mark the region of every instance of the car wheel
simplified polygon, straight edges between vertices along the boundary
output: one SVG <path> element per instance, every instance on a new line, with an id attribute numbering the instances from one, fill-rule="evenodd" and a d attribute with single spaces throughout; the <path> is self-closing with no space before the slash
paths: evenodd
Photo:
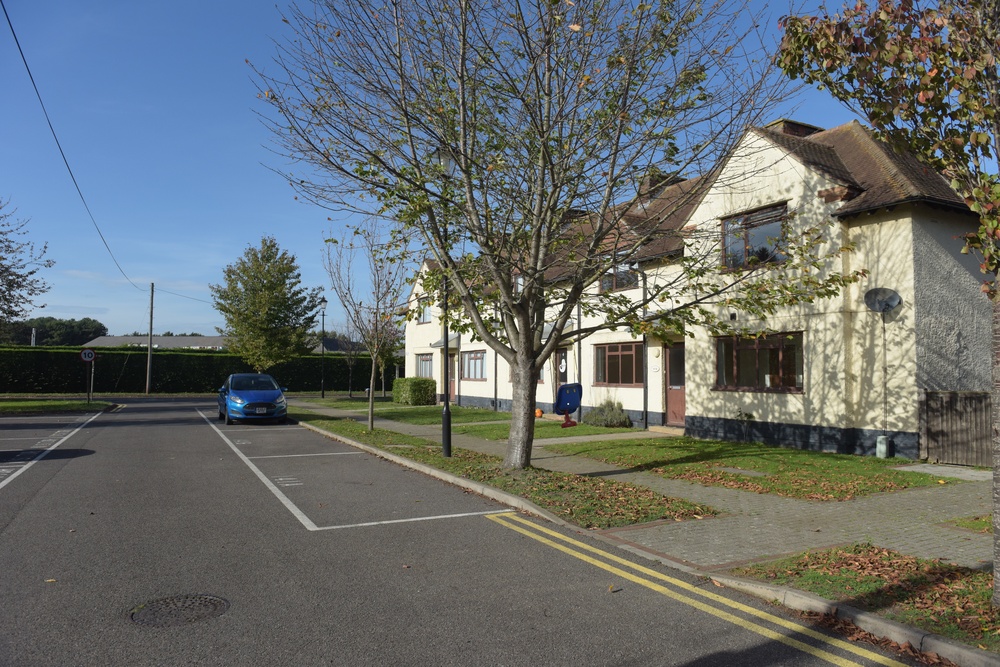
<path id="1" fill-rule="evenodd" d="M 225 419 L 225 416 L 222 410 L 220 408 L 218 411 L 218 419 L 221 421 Z"/>

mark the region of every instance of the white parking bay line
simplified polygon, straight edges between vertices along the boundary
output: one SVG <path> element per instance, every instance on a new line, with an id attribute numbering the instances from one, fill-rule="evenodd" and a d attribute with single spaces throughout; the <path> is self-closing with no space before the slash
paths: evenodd
<path id="1" fill-rule="evenodd" d="M 317 530 L 317 526 L 261 471 L 251 462 L 249 458 L 240 451 L 213 422 L 199 409 L 197 411 L 209 425 L 227 444 L 234 452 L 254 473 L 275 496 L 302 524 L 308 530 L 313 531 Z"/>
<path id="2" fill-rule="evenodd" d="M 316 528 L 316 530 L 333 530 L 353 528 L 371 527 L 376 526 L 415 522 L 438 520 L 469 517 L 503 513 L 510 513 L 510 508 L 504 509 L 476 512 L 417 517 L 412 518 L 380 521 L 343 525 L 325 526 Z"/>
<path id="3" fill-rule="evenodd" d="M 476 512 L 429 516 L 341 525 L 325 526 L 321 527 L 312 522 L 278 487 L 278 483 L 282 486 L 301 485 L 296 478 L 280 476 L 275 478 L 277 484 L 269 478 L 251 462 L 250 458 L 243 454 L 236 446 L 215 424 L 215 423 L 199 409 L 196 410 L 211 427 L 279 500 L 300 522 L 308 531 L 320 531 L 370 527 L 395 524 L 450 519 L 471 517 L 510 512 L 510 509 L 504 509 Z M 257 458 L 286 458 L 284 457 L 253 457 Z"/>
<path id="4" fill-rule="evenodd" d="M 272 455 L 247 457 L 251 460 L 262 459 L 292 458 L 301 457 L 326 456 L 357 455 L 365 454 L 364 452 L 356 451 L 350 452 L 328 452 L 324 453 L 302 454 Z"/>
<path id="5" fill-rule="evenodd" d="M 2 488 L 48 454 L 86 426 L 103 413 L 97 412 L 73 430 L 67 433 L 52 445 L 42 451 L 29 462 L 25 464 L 19 469 L 5 478 L 0 483 L 0 490 Z M 55 435 L 65 433 L 65 430 L 60 430 Z"/>

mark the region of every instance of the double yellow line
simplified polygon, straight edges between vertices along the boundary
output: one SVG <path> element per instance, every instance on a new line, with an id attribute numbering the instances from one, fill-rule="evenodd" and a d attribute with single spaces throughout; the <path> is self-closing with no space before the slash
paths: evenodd
<path id="1" fill-rule="evenodd" d="M 873 663 L 895 667 L 905 667 L 903 664 L 847 641 L 834 638 L 803 625 L 729 599 L 683 581 L 637 564 L 606 551 L 599 549 L 528 520 L 514 513 L 487 515 L 488 519 L 589 564 L 616 575 L 774 641 L 779 642 L 836 665 L 846 667 L 861 664 L 789 636 L 753 620 L 736 615 L 735 611 L 815 640 L 824 645 L 854 654 Z M 699 598 L 712 601 L 712 605 Z M 587 554 L 597 554 L 599 558 Z"/>

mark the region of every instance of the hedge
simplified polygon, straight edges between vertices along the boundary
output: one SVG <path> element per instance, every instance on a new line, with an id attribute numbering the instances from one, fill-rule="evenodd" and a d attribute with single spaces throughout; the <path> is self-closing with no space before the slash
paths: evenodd
<path id="1" fill-rule="evenodd" d="M 393 402 L 406 405 L 436 405 L 436 383 L 433 379 L 416 377 L 414 378 L 398 378 L 393 386 Z"/>
<path id="2" fill-rule="evenodd" d="M 90 364 L 82 361 L 80 355 L 81 348 L 23 347 L 0 347 L 0 393 L 86 393 Z M 153 350 L 150 393 L 211 393 L 216 391 L 231 372 L 253 372 L 238 356 L 218 351 Z M 95 348 L 97 355 L 93 365 L 94 393 L 145 393 L 146 383 L 147 354 L 145 348 Z M 349 368 L 343 356 L 329 354 L 324 357 L 313 355 L 300 357 L 267 370 L 283 387 L 296 392 L 320 391 L 321 376 L 325 389 L 332 391 L 348 391 Z M 371 363 L 368 357 L 358 357 L 355 362 L 350 383 L 352 390 L 363 392 L 370 377 Z M 386 389 L 391 390 L 396 369 L 389 366 L 384 379 Z M 377 378 L 376 391 L 383 387 Z"/>

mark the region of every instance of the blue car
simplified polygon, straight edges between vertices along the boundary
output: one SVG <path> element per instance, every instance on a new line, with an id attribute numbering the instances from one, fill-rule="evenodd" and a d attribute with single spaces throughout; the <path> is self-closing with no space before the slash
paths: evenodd
<path id="1" fill-rule="evenodd" d="M 240 373 L 229 376 L 219 391 L 218 402 L 218 417 L 228 425 L 236 421 L 272 420 L 284 422 L 287 418 L 287 406 L 284 391 L 270 375 L 262 374 Z"/>

